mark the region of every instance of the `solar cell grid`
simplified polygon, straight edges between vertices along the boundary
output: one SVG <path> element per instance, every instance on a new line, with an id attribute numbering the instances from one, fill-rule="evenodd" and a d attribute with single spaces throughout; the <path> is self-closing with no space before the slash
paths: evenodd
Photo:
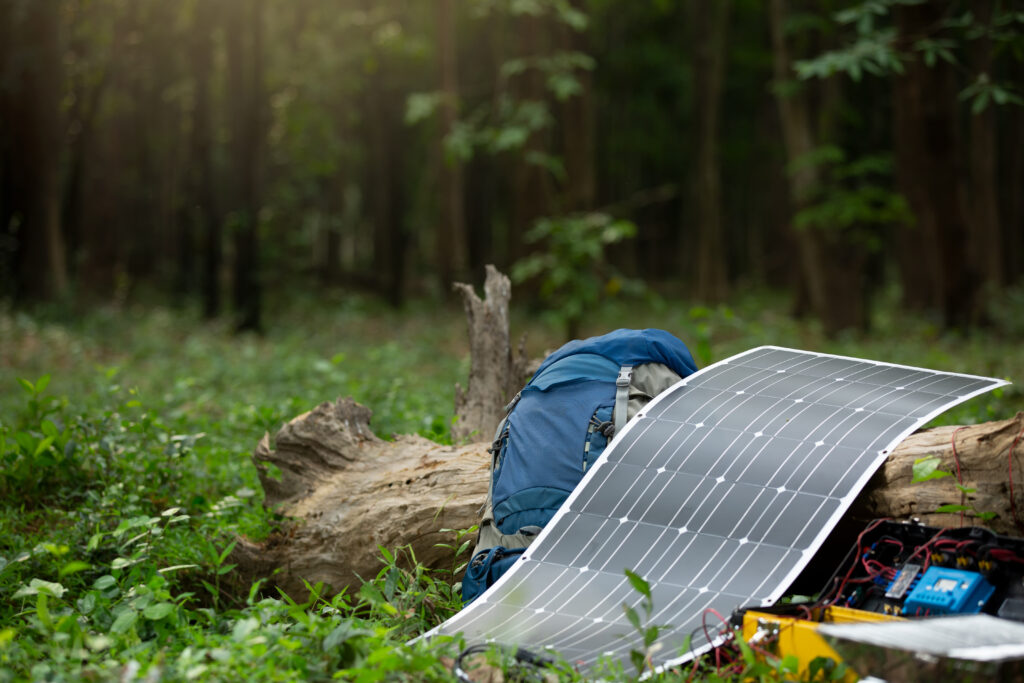
<path id="1" fill-rule="evenodd" d="M 742 604 L 774 602 L 805 565 L 886 454 L 897 442 L 932 416 L 961 401 L 1001 385 L 1004 381 L 764 346 L 710 366 L 664 392 L 623 430 L 521 560 L 487 594 L 431 633 L 463 633 L 469 642 L 489 640 L 536 649 L 553 647 L 569 659 L 592 667 L 601 655 L 624 663 L 640 640 L 624 616 L 623 603 L 635 607 L 641 602 L 622 572 L 629 567 L 651 583 L 655 609 L 651 622 L 672 627 L 662 632 L 653 660 L 661 667 L 679 663 L 708 648 L 720 624 L 702 627 L 710 609 L 726 614 Z M 679 652 L 688 634 L 694 636 L 690 652 Z"/>

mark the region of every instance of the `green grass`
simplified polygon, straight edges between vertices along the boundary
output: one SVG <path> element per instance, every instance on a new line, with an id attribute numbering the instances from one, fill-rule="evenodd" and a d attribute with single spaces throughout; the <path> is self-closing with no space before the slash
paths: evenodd
<path id="1" fill-rule="evenodd" d="M 460 643 L 405 646 L 405 641 L 458 609 L 450 574 L 431 572 L 387 554 L 376 580 L 340 595 L 321 595 L 316 586 L 297 604 L 271 590 L 234 586 L 226 552 L 236 535 L 266 536 L 274 520 L 260 506 L 261 490 L 249 456 L 263 433 L 326 400 L 349 395 L 374 410 L 373 426 L 380 435 L 416 432 L 441 441 L 450 440 L 454 383 L 469 374 L 462 308 L 415 301 L 399 314 L 360 297 L 277 301 L 268 312 L 269 332 L 263 337 L 232 335 L 225 324 L 201 323 L 194 314 L 162 308 L 102 308 L 70 320 L 56 314 L 0 313 L 0 681 L 34 679 L 57 680 L 329 679 L 336 674 L 351 680 L 451 680 L 439 657 L 455 655 Z M 1024 381 L 1024 353 L 1021 343 L 1024 297 L 1012 292 L 999 302 L 996 326 L 962 335 L 944 335 L 930 322 L 901 314 L 891 304 L 879 307 L 875 332 L 827 341 L 815 324 L 791 320 L 783 297 L 759 291 L 736 298 L 730 306 L 708 308 L 674 300 L 609 304 L 584 322 L 583 334 L 598 334 L 617 327 L 663 327 L 683 338 L 702 366 L 756 345 L 775 344 Z M 1024 408 L 1024 395 L 1016 385 L 951 410 L 938 421 L 964 423 L 1007 417 Z M 513 311 L 513 335 L 528 331 L 528 352 L 535 357 L 561 344 L 560 327 L 528 309 Z"/>

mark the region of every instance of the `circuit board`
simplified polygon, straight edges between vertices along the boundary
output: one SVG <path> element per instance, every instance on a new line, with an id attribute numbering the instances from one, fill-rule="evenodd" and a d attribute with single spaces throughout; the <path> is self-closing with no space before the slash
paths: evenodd
<path id="1" fill-rule="evenodd" d="M 859 535 L 855 546 L 822 591 L 818 604 L 835 605 L 910 618 L 957 614 L 985 613 L 1017 621 L 1024 621 L 1024 539 L 1001 536 L 980 527 L 941 529 L 921 525 L 880 520 L 872 523 Z"/>

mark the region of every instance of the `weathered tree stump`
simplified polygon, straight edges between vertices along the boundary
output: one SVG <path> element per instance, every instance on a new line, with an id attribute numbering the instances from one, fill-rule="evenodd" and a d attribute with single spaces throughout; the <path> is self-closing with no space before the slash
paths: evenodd
<path id="1" fill-rule="evenodd" d="M 274 583 L 293 595 L 303 592 L 302 580 L 325 583 L 337 590 L 376 575 L 380 568 L 378 545 L 391 549 L 409 544 L 420 562 L 433 568 L 452 567 L 451 550 L 435 546 L 452 538 L 440 530 L 467 528 L 477 523 L 488 483 L 487 442 L 445 447 L 418 436 L 402 436 L 392 443 L 378 439 L 369 428 L 370 411 L 349 399 L 341 399 L 294 418 L 277 433 L 273 447 L 266 435 L 253 454 L 266 495 L 265 503 L 290 519 L 283 530 L 264 543 L 239 542 L 233 555 L 243 581 L 273 574 Z M 932 514 L 941 504 L 961 502 L 955 477 L 910 484 L 914 459 L 936 455 L 946 470 L 955 471 L 951 437 L 956 427 L 941 427 L 911 435 L 895 449 L 848 514 L 857 517 L 915 517 L 930 525 L 959 526 L 960 514 Z M 964 485 L 978 490 L 967 499 L 977 510 L 998 514 L 984 525 L 1000 533 L 1017 535 L 1010 507 L 1007 469 L 1010 446 L 1024 426 L 1024 413 L 1012 419 L 958 428 L 956 446 Z M 1012 457 L 1017 508 L 1024 511 L 1024 445 Z M 978 520 L 967 513 L 964 524 L 977 524 Z"/>
<path id="2" fill-rule="evenodd" d="M 517 352 L 513 352 L 510 342 L 508 305 L 511 297 L 511 284 L 509 279 L 492 265 L 486 265 L 485 298 L 480 299 L 470 284 L 455 283 L 453 287 L 461 295 L 467 317 L 471 362 L 468 390 L 457 384 L 455 390 L 455 413 L 459 418 L 452 427 L 453 437 L 458 440 L 469 438 L 484 440 L 491 437 L 499 422 L 504 416 L 504 407 L 525 382 L 526 360 L 524 351 L 525 337 L 521 340 Z"/>

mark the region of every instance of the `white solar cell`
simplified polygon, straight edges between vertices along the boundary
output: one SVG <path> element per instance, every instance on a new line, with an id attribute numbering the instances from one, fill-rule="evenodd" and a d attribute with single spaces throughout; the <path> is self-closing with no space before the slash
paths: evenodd
<path id="1" fill-rule="evenodd" d="M 752 603 L 773 604 L 807 563 L 893 446 L 934 416 L 964 400 L 1007 383 L 1003 380 L 915 368 L 776 347 L 760 347 L 707 367 L 660 395 L 618 435 L 531 547 L 506 575 L 471 605 L 427 635 L 462 633 L 469 643 L 489 641 L 536 650 L 550 648 L 589 669 L 603 656 L 628 664 L 630 649 L 640 648 L 640 638 L 624 616 L 623 603 L 637 608 L 642 597 L 631 588 L 623 570 L 631 569 L 651 583 L 654 607 L 651 623 L 665 625 L 652 658 L 659 668 L 681 663 L 710 648 L 719 623 L 706 632 L 701 625 L 709 609 L 727 615 L 736 607 Z M 680 650 L 691 634 L 690 650 Z"/>

